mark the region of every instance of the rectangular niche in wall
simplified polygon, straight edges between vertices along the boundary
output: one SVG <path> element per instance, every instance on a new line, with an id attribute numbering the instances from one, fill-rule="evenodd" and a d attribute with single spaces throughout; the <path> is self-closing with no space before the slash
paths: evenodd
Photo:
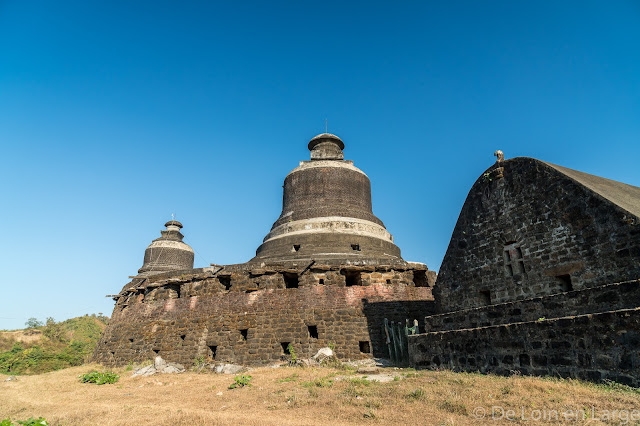
<path id="1" fill-rule="evenodd" d="M 210 351 L 209 356 L 210 354 L 211 359 L 215 360 L 216 359 L 217 351 L 217 346 L 215 345 L 210 345 L 208 347 Z"/>
<path id="2" fill-rule="evenodd" d="M 345 277 L 345 285 L 348 286 L 358 286 L 362 285 L 361 277 L 361 273 L 358 271 L 342 270 L 341 272 Z"/>
<path id="3" fill-rule="evenodd" d="M 166 286 L 166 287 L 168 291 L 168 297 L 169 299 L 174 298 L 179 298 L 181 297 L 181 293 L 180 288 L 181 288 L 180 284 L 170 284 Z"/>
<path id="4" fill-rule="evenodd" d="M 571 278 L 572 277 L 568 274 L 562 274 L 564 275 L 560 275 L 556 276 L 556 278 L 559 282 L 561 286 L 562 291 L 566 292 L 573 291 L 573 286 Z"/>
<path id="5" fill-rule="evenodd" d="M 521 249 L 517 242 L 508 242 L 504 247 L 503 254 L 505 269 L 505 275 L 510 277 L 514 277 L 526 274 L 525 273 L 525 269 L 522 250 Z"/>
<path id="6" fill-rule="evenodd" d="M 225 290 L 229 291 L 231 287 L 231 276 L 229 275 L 220 275 L 222 276 L 218 276 L 219 282 L 224 286 Z"/>
<path id="7" fill-rule="evenodd" d="M 491 298 L 490 291 L 488 290 L 482 290 L 480 291 L 479 292 L 479 297 L 482 304 L 487 305 L 491 305 Z"/>
<path id="8" fill-rule="evenodd" d="M 290 344 L 290 342 L 282 342 L 280 343 L 283 351 L 283 354 L 288 355 L 290 355 L 291 354 L 289 346 Z"/>
<path id="9" fill-rule="evenodd" d="M 242 329 L 240 330 L 239 330 L 241 334 L 242 340 L 246 341 L 248 336 L 248 329 Z"/>
<path id="10" fill-rule="evenodd" d="M 294 273 L 285 273 L 287 272 L 283 273 L 283 277 L 285 282 L 285 287 L 288 288 L 298 288 L 299 286 L 299 281 L 298 274 Z"/>
<path id="11" fill-rule="evenodd" d="M 368 354 L 371 352 L 370 345 L 369 341 L 359 341 L 359 349 L 361 353 L 364 353 Z"/>
<path id="12" fill-rule="evenodd" d="M 309 336 L 310 338 L 314 339 L 318 339 L 318 333 L 317 326 L 313 325 L 309 325 L 308 327 L 307 325 Z"/>
<path id="13" fill-rule="evenodd" d="M 426 275 L 426 271 L 422 270 L 417 270 L 413 271 L 413 282 L 416 288 L 417 287 L 428 287 L 428 284 Z"/>

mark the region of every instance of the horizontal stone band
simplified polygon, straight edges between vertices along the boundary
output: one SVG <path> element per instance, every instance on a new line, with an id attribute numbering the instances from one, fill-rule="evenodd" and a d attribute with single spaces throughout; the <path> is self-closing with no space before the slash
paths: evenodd
<path id="1" fill-rule="evenodd" d="M 351 170 L 362 174 L 365 176 L 367 176 L 363 171 L 353 165 L 351 161 L 324 160 L 318 160 L 314 161 L 306 161 L 300 162 L 300 166 L 296 168 L 289 172 L 287 176 L 297 172 L 309 169 L 322 167 L 325 168 L 329 167 L 338 168 L 342 168 Z"/>
<path id="2" fill-rule="evenodd" d="M 393 242 L 393 237 L 385 228 L 373 222 L 361 219 L 335 216 L 325 217 L 293 221 L 285 223 L 275 228 L 265 237 L 264 242 L 287 236 L 320 233 L 332 233 L 358 235 L 376 238 L 387 241 Z"/>

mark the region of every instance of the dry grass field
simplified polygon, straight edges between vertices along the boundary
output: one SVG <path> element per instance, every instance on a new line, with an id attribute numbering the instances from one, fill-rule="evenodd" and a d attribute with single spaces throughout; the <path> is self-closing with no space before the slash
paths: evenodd
<path id="1" fill-rule="evenodd" d="M 560 424 L 583 424 L 624 423 L 634 424 L 640 422 L 640 411 L 636 416 L 631 410 L 640 410 L 640 395 L 636 390 L 614 385 L 596 385 L 574 381 L 513 376 L 501 377 L 443 371 L 437 372 L 387 368 L 383 372 L 393 375 L 396 379 L 385 383 L 370 381 L 351 370 L 302 367 L 258 368 L 245 373 L 252 376 L 250 387 L 227 389 L 235 381 L 232 375 L 186 373 L 133 378 L 126 369 L 115 370 L 122 376 L 118 383 L 105 385 L 83 384 L 78 381 L 78 375 L 102 367 L 95 365 L 85 365 L 35 376 L 18 376 L 18 381 L 5 381 L 6 376 L 0 376 L 0 420 L 10 416 L 14 421 L 43 416 L 53 425 L 291 425 L 405 424 L 410 425 L 481 424 L 492 423 L 492 411 L 496 419 L 510 417 L 515 424 L 540 422 Z M 506 410 L 514 410 L 513 416 Z"/>
<path id="2" fill-rule="evenodd" d="M 29 332 L 26 330 L 15 330 L 13 331 L 0 331 L 0 340 L 14 341 L 26 343 L 32 343 L 39 342 L 43 337 L 42 331 L 36 330 Z"/>

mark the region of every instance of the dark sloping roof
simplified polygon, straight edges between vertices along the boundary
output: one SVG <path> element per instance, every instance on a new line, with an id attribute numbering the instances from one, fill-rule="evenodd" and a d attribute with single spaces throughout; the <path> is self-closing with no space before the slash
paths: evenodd
<path id="1" fill-rule="evenodd" d="M 581 184 L 596 193 L 634 215 L 640 217 L 640 187 L 634 186 L 578 171 L 552 164 L 544 161 L 543 163 L 553 168 L 559 172 Z"/>

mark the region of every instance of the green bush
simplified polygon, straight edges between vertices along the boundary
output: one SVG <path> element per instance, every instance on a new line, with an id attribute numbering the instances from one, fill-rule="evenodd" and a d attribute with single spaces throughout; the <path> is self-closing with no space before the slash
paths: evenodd
<path id="1" fill-rule="evenodd" d="M 119 380 L 119 376 L 112 372 L 103 372 L 93 371 L 79 376 L 79 378 L 82 383 L 95 383 L 99 385 L 106 384 L 111 384 L 115 383 Z"/>
<path id="2" fill-rule="evenodd" d="M 229 387 L 229 389 L 232 389 L 251 386 L 250 380 L 252 379 L 252 376 L 248 375 L 242 375 L 234 377 L 234 383 L 232 383 Z"/>

